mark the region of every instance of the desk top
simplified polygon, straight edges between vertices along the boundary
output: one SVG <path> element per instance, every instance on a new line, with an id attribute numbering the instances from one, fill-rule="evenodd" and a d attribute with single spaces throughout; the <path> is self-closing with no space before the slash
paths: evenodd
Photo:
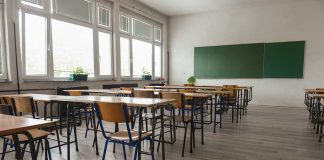
<path id="1" fill-rule="evenodd" d="M 145 88 L 156 89 L 198 89 L 213 90 L 217 90 L 223 88 L 222 86 L 180 86 L 174 85 L 170 85 L 168 86 L 145 86 Z M 252 86 L 240 86 L 236 88 L 233 89 L 238 90 L 246 90 L 252 88 Z"/>
<path id="2" fill-rule="evenodd" d="M 199 93 L 205 93 L 209 94 L 220 95 L 233 94 L 233 91 L 228 91 L 214 90 L 197 90 L 194 92 Z"/>
<path id="3" fill-rule="evenodd" d="M 23 132 L 27 130 L 41 128 L 47 126 L 48 126 L 54 122 L 37 119 L 28 118 L 15 116 L 0 114 L 0 136 L 10 135 L 15 133 L 19 133 Z"/>
<path id="4" fill-rule="evenodd" d="M 324 94 L 309 94 L 310 97 L 319 98 L 324 98 Z"/>
<path id="5" fill-rule="evenodd" d="M 126 106 L 133 107 L 150 107 L 170 103 L 174 101 L 174 99 L 168 99 L 148 98 L 127 97 L 103 96 L 97 96 L 93 95 L 85 96 L 67 96 L 57 95 L 37 94 L 21 94 L 19 95 L 9 95 L 12 96 L 27 96 L 34 97 L 32 98 L 36 101 L 53 102 L 65 102 L 86 103 L 102 102 L 111 103 L 124 103 L 128 105 Z"/>
<path id="6" fill-rule="evenodd" d="M 89 90 L 74 90 L 72 91 L 77 91 L 89 93 L 102 93 L 119 94 L 131 94 L 131 91 L 125 90 L 116 90 L 98 89 L 93 89 Z M 202 93 L 184 93 L 184 95 L 188 97 L 199 98 L 205 98 L 212 97 L 213 95 L 213 93 L 206 93 L 200 92 Z M 157 94 L 160 92 L 164 91 L 168 91 L 173 92 L 177 90 L 156 89 L 148 89 L 138 88 L 134 90 L 145 90 L 154 91 L 156 95 Z M 134 98 L 136 98 L 137 97 L 132 97 Z M 132 98 L 131 97 L 127 97 L 130 98 Z"/>
<path id="7" fill-rule="evenodd" d="M 320 89 L 305 89 L 305 92 L 309 93 L 314 92 L 314 93 L 319 92 L 324 93 L 324 90 Z"/>

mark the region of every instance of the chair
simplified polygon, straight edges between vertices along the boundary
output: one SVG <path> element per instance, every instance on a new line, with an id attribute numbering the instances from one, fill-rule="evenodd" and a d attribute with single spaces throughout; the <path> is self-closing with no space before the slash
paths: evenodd
<path id="1" fill-rule="evenodd" d="M 11 102 L 13 110 L 13 114 L 16 116 L 22 116 L 27 118 L 40 119 L 42 118 L 38 116 L 36 116 L 35 109 L 35 103 L 32 97 L 24 96 L 14 96 L 11 98 Z M 59 127 L 55 124 L 60 120 L 54 119 L 51 120 L 54 122 L 54 125 L 50 127 L 44 128 L 46 130 L 50 132 L 54 130 L 55 130 L 55 132 L 58 144 L 59 151 L 61 154 L 61 148 L 60 139 L 59 135 L 58 130 Z M 76 144 L 77 146 L 77 143 Z"/>
<path id="2" fill-rule="evenodd" d="M 154 98 L 154 91 L 148 90 L 132 90 L 132 97 L 143 98 Z M 147 109 L 146 108 L 144 109 L 143 118 L 145 119 L 146 131 L 148 131 L 148 121 L 146 120 L 151 119 L 152 119 L 153 115 L 151 111 L 151 113 L 147 113 Z M 136 116 L 133 117 L 132 128 L 133 128 L 136 120 Z M 131 114 L 134 115 L 138 115 L 132 112 L 134 112 L 132 108 L 131 110 Z M 160 116 L 158 115 L 154 116 L 157 118 Z"/>
<path id="3" fill-rule="evenodd" d="M 175 124 L 182 123 L 184 123 L 184 126 L 175 126 L 177 127 L 181 127 L 185 129 L 183 145 L 182 150 L 182 157 L 184 156 L 184 152 L 185 148 L 186 137 L 188 125 L 190 123 L 191 128 L 190 135 L 190 152 L 192 152 L 192 142 L 194 135 L 194 130 L 192 118 L 191 116 L 186 116 L 184 111 L 185 107 L 185 97 L 183 93 L 169 92 L 162 92 L 161 91 L 160 96 L 162 99 L 174 99 L 176 100 L 172 103 L 171 104 L 175 109 L 179 109 L 180 115 L 175 115 L 174 118 Z"/>
<path id="4" fill-rule="evenodd" d="M 233 94 L 228 94 L 225 96 L 223 96 L 223 102 L 221 102 L 225 104 L 224 109 L 225 113 L 226 112 L 230 109 L 230 105 L 232 108 L 231 107 L 232 111 L 232 123 L 234 123 L 234 119 L 235 113 L 234 113 L 238 106 L 236 106 L 237 104 L 237 98 L 236 93 L 234 89 L 235 88 L 223 88 L 222 91 L 231 91 L 232 93 Z M 219 103 L 221 103 L 220 100 Z"/>
<path id="5" fill-rule="evenodd" d="M 324 116 L 320 116 L 320 118 L 319 116 L 317 121 L 318 125 L 320 125 L 320 127 L 319 140 L 317 141 L 321 142 L 322 137 L 324 136 L 323 133 L 324 118 Z"/>
<path id="6" fill-rule="evenodd" d="M 96 102 L 95 105 L 95 110 L 97 114 L 99 125 L 101 129 L 101 131 L 103 135 L 106 140 L 102 158 L 103 160 L 105 159 L 108 143 L 111 142 L 115 143 L 122 144 L 123 148 L 124 159 L 126 159 L 125 146 L 126 145 L 133 147 L 135 147 L 135 149 L 134 160 L 137 157 L 138 141 L 147 140 L 149 140 L 151 145 L 150 148 L 150 153 L 152 157 L 153 160 L 154 158 L 153 147 L 154 143 L 153 139 L 152 134 L 151 132 L 146 132 L 142 133 L 142 139 L 139 139 L 139 135 L 138 131 L 132 130 L 131 129 L 129 125 L 131 119 L 127 109 L 126 104 L 120 103 L 108 103 Z M 105 128 L 104 127 L 103 122 L 121 123 L 125 123 L 126 130 L 120 131 L 118 131 L 109 135 L 105 132 Z"/>
<path id="7" fill-rule="evenodd" d="M 39 145 L 42 140 L 46 141 L 45 142 L 45 159 L 52 159 L 51 156 L 50 148 L 48 140 L 48 135 L 52 134 L 51 133 L 43 130 L 37 129 L 34 129 L 26 131 L 31 135 L 32 139 L 30 141 L 27 137 L 27 136 L 20 134 L 18 136 L 19 143 L 23 145 L 22 149 L 24 154 L 26 148 L 29 143 L 39 142 L 38 143 Z M 19 97 L 19 100 L 15 101 L 14 106 L 19 106 L 15 110 L 19 112 L 29 112 L 28 106 L 31 106 L 29 105 L 23 105 L 22 102 L 26 102 L 27 103 L 29 102 L 26 97 Z M 7 150 L 8 145 L 12 145 L 13 138 L 10 134 L 9 136 L 4 136 L 4 143 L 3 143 L 1 160 L 4 160 L 6 153 L 8 153 Z M 10 114 L 15 112 L 11 111 L 12 107 L 6 104 L 0 104 L 0 113 L 3 114 Z M 38 153 L 39 146 L 37 148 L 37 152 L 35 153 Z M 2 103 L 4 103 L 3 101 L 2 99 Z"/>
<path id="8" fill-rule="evenodd" d="M 75 105 L 75 107 L 79 112 L 80 116 L 80 120 L 82 123 L 82 115 L 84 115 L 86 126 L 85 139 L 87 136 L 87 134 L 90 129 L 89 128 L 89 124 L 90 122 L 91 126 L 93 125 L 92 122 L 91 118 L 92 116 L 92 107 L 90 105 L 86 105 L 82 104 L 80 105 Z M 81 96 L 83 95 L 81 91 L 71 90 L 67 90 L 67 91 L 70 97 L 71 96 Z"/>

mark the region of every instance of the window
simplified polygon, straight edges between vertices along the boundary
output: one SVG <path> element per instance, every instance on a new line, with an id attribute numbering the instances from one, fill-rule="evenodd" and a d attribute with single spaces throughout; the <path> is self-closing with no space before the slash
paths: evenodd
<path id="1" fill-rule="evenodd" d="M 44 4 L 43 0 L 22 0 L 22 3 L 27 5 L 39 8 L 43 8 L 43 2 Z"/>
<path id="2" fill-rule="evenodd" d="M 67 80 L 76 67 L 81 67 L 86 70 L 91 78 L 108 78 L 112 77 L 113 71 L 112 45 L 110 9 L 108 3 L 100 4 L 93 0 L 53 0 L 49 1 L 39 0 L 16 0 L 19 5 L 19 15 L 20 37 L 16 40 L 20 41 L 22 62 L 25 79 L 60 79 Z M 44 9 L 29 7 L 31 4 L 36 5 L 43 5 Z M 98 6 L 97 10 L 94 6 Z"/>
<path id="3" fill-rule="evenodd" d="M 121 76 L 125 76 L 127 77 L 131 76 L 130 71 L 131 68 L 130 67 L 131 58 L 130 55 L 130 40 L 127 38 L 121 37 L 120 40 L 120 46 L 121 52 L 120 50 L 121 64 Z"/>
<path id="4" fill-rule="evenodd" d="M 78 20 L 85 22 L 92 23 L 92 4 L 90 1 L 86 0 L 52 0 L 53 12 L 56 14 L 64 16 Z"/>
<path id="5" fill-rule="evenodd" d="M 161 29 L 156 27 L 154 29 L 154 41 L 157 42 L 161 42 Z"/>
<path id="6" fill-rule="evenodd" d="M 147 23 L 144 22 L 137 19 L 133 18 L 133 35 L 137 37 L 142 38 L 149 40 L 153 39 L 152 38 L 152 34 L 153 26 L 151 24 Z"/>
<path id="7" fill-rule="evenodd" d="M 152 44 L 150 43 L 134 39 L 132 41 L 133 65 L 133 77 L 139 77 L 143 74 L 144 70 L 146 72 L 152 73 Z"/>
<path id="8" fill-rule="evenodd" d="M 46 18 L 41 16 L 26 13 L 24 14 L 23 14 L 25 19 L 24 34 L 23 39 L 24 37 L 24 45 L 25 47 L 23 48 L 25 57 L 25 74 L 28 75 L 39 76 L 43 76 L 47 74 L 47 66 L 46 61 L 47 57 L 46 56 L 47 50 L 46 41 L 47 43 L 46 32 Z"/>
<path id="9" fill-rule="evenodd" d="M 154 64 L 155 66 L 154 77 L 162 77 L 162 51 L 160 46 L 155 45 L 154 48 Z"/>
<path id="10" fill-rule="evenodd" d="M 127 16 L 121 15 L 120 16 L 120 31 L 127 33 L 129 33 L 129 18 Z"/>
<path id="11" fill-rule="evenodd" d="M 91 28 L 84 27 L 82 26 L 69 23 L 53 19 L 52 22 L 52 32 L 53 54 L 54 77 L 69 77 L 69 75 L 73 70 L 74 68 L 78 67 L 82 67 L 88 72 L 90 77 L 94 77 L 94 68 L 93 45 L 93 32 Z"/>
<path id="12" fill-rule="evenodd" d="M 105 27 L 110 27 L 110 23 L 109 25 L 110 19 L 110 10 L 100 5 L 98 5 L 98 24 Z"/>
<path id="13" fill-rule="evenodd" d="M 109 33 L 100 32 L 98 33 L 99 45 L 99 57 L 100 71 L 100 75 L 105 75 L 103 76 L 111 75 L 112 70 L 111 57 L 112 59 L 111 48 L 111 37 Z"/>
<path id="14" fill-rule="evenodd" d="M 120 39 L 121 68 L 121 77 L 140 78 L 144 72 L 153 75 L 153 78 L 163 78 L 162 71 L 162 47 L 161 40 L 162 42 L 161 31 L 161 26 L 157 25 L 153 22 L 144 17 L 140 17 L 137 15 L 129 14 L 129 11 L 128 14 L 120 13 L 120 21 L 119 26 L 122 37 Z M 128 32 L 133 31 L 130 33 Z"/>

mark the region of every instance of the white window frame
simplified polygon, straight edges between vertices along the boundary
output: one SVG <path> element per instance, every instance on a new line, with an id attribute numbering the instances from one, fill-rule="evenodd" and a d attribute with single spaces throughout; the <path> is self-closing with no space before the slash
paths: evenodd
<path id="1" fill-rule="evenodd" d="M 124 34 L 131 35 L 131 27 L 132 29 L 131 24 L 132 24 L 130 16 L 122 12 L 119 14 L 119 27 L 118 31 Z M 128 27 L 127 25 L 128 29 L 128 32 L 121 30 L 120 24 L 121 22 L 121 18 L 122 16 L 127 18 L 128 20 Z"/>
<path id="2" fill-rule="evenodd" d="M 112 14 L 111 9 L 111 7 L 106 6 L 108 5 L 104 5 L 101 3 L 96 3 L 96 14 L 97 12 L 96 20 L 96 24 L 99 26 L 97 27 L 101 27 L 107 29 L 111 29 L 112 24 L 111 21 L 112 17 L 111 12 Z M 100 24 L 98 20 L 99 20 L 100 9 L 99 11 L 99 9 L 100 7 L 104 9 L 108 10 L 108 26 L 107 26 Z"/>
<path id="3" fill-rule="evenodd" d="M 164 77 L 163 70 L 163 45 L 162 43 L 163 39 L 162 34 L 162 25 L 157 25 L 154 21 L 150 20 L 143 16 L 139 16 L 135 14 L 131 14 L 130 11 L 121 11 L 119 15 L 119 20 L 121 15 L 125 16 L 129 18 L 129 33 L 121 31 L 120 28 L 120 22 L 118 26 L 119 26 L 118 30 L 120 33 L 120 37 L 127 38 L 129 39 L 130 43 L 130 76 L 125 76 L 121 75 L 122 80 L 141 80 L 141 78 L 135 77 L 134 78 L 133 71 L 133 49 L 132 40 L 134 39 L 150 43 L 152 46 L 152 70 L 151 74 L 152 76 L 152 80 L 159 80 L 163 78 Z M 152 25 L 152 37 L 153 38 L 149 39 L 143 37 L 135 36 L 133 33 L 133 19 L 135 19 L 148 24 Z M 157 45 L 161 47 L 161 77 L 155 77 L 155 49 L 154 45 Z M 161 42 L 157 42 L 153 39 L 155 39 L 154 34 L 154 29 L 156 28 L 160 28 L 161 30 Z"/>
<path id="4" fill-rule="evenodd" d="M 24 80 L 39 80 L 62 81 L 69 80 L 69 77 L 54 77 L 53 51 L 52 42 L 52 30 L 51 25 L 53 19 L 86 27 L 93 29 L 93 45 L 94 67 L 94 77 L 89 77 L 88 80 L 111 80 L 115 77 L 114 72 L 114 57 L 113 50 L 114 46 L 113 43 L 112 20 L 111 9 L 111 5 L 107 4 L 103 2 L 99 2 L 92 0 L 88 0 L 91 4 L 92 10 L 91 16 L 92 22 L 90 23 L 75 19 L 62 15 L 53 13 L 50 7 L 52 3 L 48 0 L 44 0 L 44 7 L 43 9 L 35 7 L 21 3 L 23 0 L 16 0 L 19 2 L 17 7 L 17 20 L 19 20 L 19 7 L 22 13 L 27 13 L 45 17 L 47 20 L 47 53 L 46 57 L 47 57 L 46 63 L 47 69 L 47 75 L 26 75 L 25 60 L 25 54 L 24 50 L 25 46 L 24 35 L 24 30 L 21 35 L 17 35 L 22 37 L 22 43 L 18 37 L 17 39 L 17 45 L 19 47 L 21 42 L 22 50 L 20 52 L 22 68 L 22 74 Z M 111 75 L 100 75 L 99 54 L 99 50 L 98 35 L 98 31 L 103 32 L 110 34 L 111 48 Z M 97 17 L 97 6 L 100 5 L 109 10 L 109 17 L 110 15 L 109 21 L 110 27 L 105 27 L 97 23 L 98 18 Z M 22 16 L 22 25 L 23 30 L 25 27 L 24 16 Z"/>
<path id="5" fill-rule="evenodd" d="M 1 68 L 0 80 L 7 80 L 7 68 L 6 61 L 7 63 L 6 50 L 6 44 L 5 42 L 6 38 L 4 30 L 5 30 L 5 26 L 6 24 L 4 20 L 5 20 L 4 15 L 5 17 L 5 8 L 4 4 L 2 0 L 0 0 L 0 54 L 1 58 L 0 62 Z"/>

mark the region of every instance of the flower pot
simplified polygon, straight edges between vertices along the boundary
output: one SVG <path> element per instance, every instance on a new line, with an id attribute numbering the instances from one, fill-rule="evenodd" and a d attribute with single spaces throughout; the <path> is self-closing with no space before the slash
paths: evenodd
<path id="1" fill-rule="evenodd" d="M 70 74 L 70 80 L 75 81 L 87 81 L 88 77 L 88 74 L 77 74 L 79 75 L 74 74 Z"/>
<path id="2" fill-rule="evenodd" d="M 150 75 L 142 75 L 142 80 L 151 80 L 152 78 L 152 76 Z"/>

